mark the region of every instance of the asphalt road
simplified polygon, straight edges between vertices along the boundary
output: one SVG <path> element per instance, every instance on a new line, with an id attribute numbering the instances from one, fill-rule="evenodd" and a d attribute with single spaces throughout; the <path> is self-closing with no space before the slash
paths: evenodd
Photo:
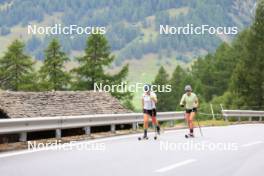
<path id="1" fill-rule="evenodd" d="M 195 128 L 196 138 L 188 139 L 184 139 L 185 130 L 168 131 L 162 134 L 158 140 L 153 140 L 153 134 L 149 134 L 150 140 L 137 141 L 138 134 L 96 140 L 88 142 L 82 142 L 71 145 L 72 149 L 58 150 L 51 148 L 47 150 L 35 151 L 23 151 L 0 154 L 0 176 L 56 176 L 60 175 L 65 176 L 106 176 L 110 175 L 119 176 L 177 176 L 192 176 L 196 175 L 211 176 L 263 176 L 264 160 L 264 124 L 250 124 L 248 125 L 240 125 L 220 127 L 213 127 L 203 128 L 204 137 L 199 136 L 199 130 Z M 87 149 L 81 148 L 86 144 Z"/>

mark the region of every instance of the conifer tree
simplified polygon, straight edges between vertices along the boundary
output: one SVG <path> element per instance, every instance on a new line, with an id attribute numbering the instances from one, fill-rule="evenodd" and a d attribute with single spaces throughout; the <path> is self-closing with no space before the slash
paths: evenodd
<path id="1" fill-rule="evenodd" d="M 167 72 L 166 71 L 163 66 L 161 66 L 158 72 L 158 73 L 155 78 L 154 82 L 152 84 L 160 87 L 160 92 L 157 90 L 156 94 L 158 99 L 157 108 L 160 111 L 167 111 L 167 108 L 169 96 L 168 97 L 169 93 L 170 92 L 166 92 L 165 86 L 168 85 L 169 81 L 169 76 Z"/>
<path id="2" fill-rule="evenodd" d="M 100 83 L 103 85 L 119 85 L 125 79 L 128 74 L 128 65 L 123 66 L 120 71 L 115 74 L 110 74 L 106 72 L 106 68 L 108 68 L 114 60 L 114 56 L 111 53 L 110 47 L 107 40 L 105 36 L 100 34 L 93 34 L 88 37 L 86 45 L 85 52 L 84 56 L 76 58 L 77 62 L 80 63 L 78 67 L 73 69 L 72 72 L 75 76 L 75 81 L 72 87 L 76 90 L 94 90 L 96 85 L 100 85 Z M 133 96 L 131 92 L 119 92 L 115 90 L 110 93 L 120 100 L 124 105 L 130 109 L 134 109 L 131 103 Z"/>
<path id="3" fill-rule="evenodd" d="M 34 63 L 31 58 L 31 57 L 24 53 L 24 47 L 25 47 L 24 43 L 18 40 L 14 40 L 8 48 L 7 52 L 4 55 L 0 60 L 0 76 L 1 88 L 10 90 L 15 91 L 31 89 L 34 83 L 31 81 L 35 79 L 36 78 L 33 78 L 35 74 L 33 74 L 33 67 Z"/>
<path id="4" fill-rule="evenodd" d="M 239 103 L 257 108 L 261 108 L 264 104 L 264 51 L 264 0 L 260 0 L 257 7 L 256 12 L 255 20 L 251 28 L 250 27 L 250 32 L 248 37 L 248 41 L 246 44 L 246 52 L 240 59 L 240 61 L 236 68 L 232 78 L 232 83 L 231 90 L 235 96 L 238 96 L 241 101 Z"/>
<path id="5" fill-rule="evenodd" d="M 48 47 L 45 51 L 45 56 L 44 63 L 39 72 L 41 81 L 40 82 L 42 91 L 43 90 L 64 90 L 68 88 L 70 79 L 70 75 L 64 69 L 64 65 L 69 59 L 66 55 L 62 50 L 58 40 L 57 39 L 53 39 L 50 43 Z"/>

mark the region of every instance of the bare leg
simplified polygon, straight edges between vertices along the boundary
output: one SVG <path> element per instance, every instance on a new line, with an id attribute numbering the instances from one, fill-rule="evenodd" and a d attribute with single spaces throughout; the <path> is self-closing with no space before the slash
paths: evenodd
<path id="1" fill-rule="evenodd" d="M 144 129 L 148 129 L 148 123 L 149 115 L 148 114 L 144 114 Z"/>
<path id="2" fill-rule="evenodd" d="M 144 138 L 148 137 L 147 136 L 147 132 L 148 126 L 149 115 L 148 114 L 144 114 Z"/>
<path id="3" fill-rule="evenodd" d="M 189 123 L 190 133 L 193 134 L 193 130 L 194 126 L 193 124 L 193 120 L 195 117 L 196 113 L 195 112 L 191 112 L 189 118 Z"/>
<path id="4" fill-rule="evenodd" d="M 190 113 L 185 113 L 185 119 L 187 123 L 189 129 L 190 129 L 190 125 L 189 121 Z"/>

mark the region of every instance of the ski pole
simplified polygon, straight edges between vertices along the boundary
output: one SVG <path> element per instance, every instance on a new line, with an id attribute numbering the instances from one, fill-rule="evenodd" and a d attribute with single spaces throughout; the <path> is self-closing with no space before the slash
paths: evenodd
<path id="1" fill-rule="evenodd" d="M 196 116 L 196 120 L 200 131 L 201 136 L 203 136 L 202 130 L 198 119 Z"/>

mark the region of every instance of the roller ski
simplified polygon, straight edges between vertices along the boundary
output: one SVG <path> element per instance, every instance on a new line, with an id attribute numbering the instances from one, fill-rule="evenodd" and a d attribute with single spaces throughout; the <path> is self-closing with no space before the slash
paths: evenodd
<path id="1" fill-rule="evenodd" d="M 150 139 L 146 136 L 147 137 L 144 136 L 142 137 L 138 137 L 139 142 L 141 140 L 146 140 Z M 158 136 L 156 134 L 153 139 L 156 140 L 158 139 Z"/>
<path id="2" fill-rule="evenodd" d="M 146 137 L 142 136 L 144 137 L 138 137 L 139 142 L 141 140 L 148 140 L 150 138 Z"/>
<path id="3" fill-rule="evenodd" d="M 187 134 L 186 133 L 185 138 L 194 138 L 194 135 L 192 134 Z"/>
<path id="4" fill-rule="evenodd" d="M 138 137 L 138 140 L 148 140 L 147 131 L 148 130 L 144 130 L 144 134 L 143 137 Z"/>
<path id="5" fill-rule="evenodd" d="M 158 139 L 157 132 L 155 132 L 154 140 L 157 140 Z"/>

